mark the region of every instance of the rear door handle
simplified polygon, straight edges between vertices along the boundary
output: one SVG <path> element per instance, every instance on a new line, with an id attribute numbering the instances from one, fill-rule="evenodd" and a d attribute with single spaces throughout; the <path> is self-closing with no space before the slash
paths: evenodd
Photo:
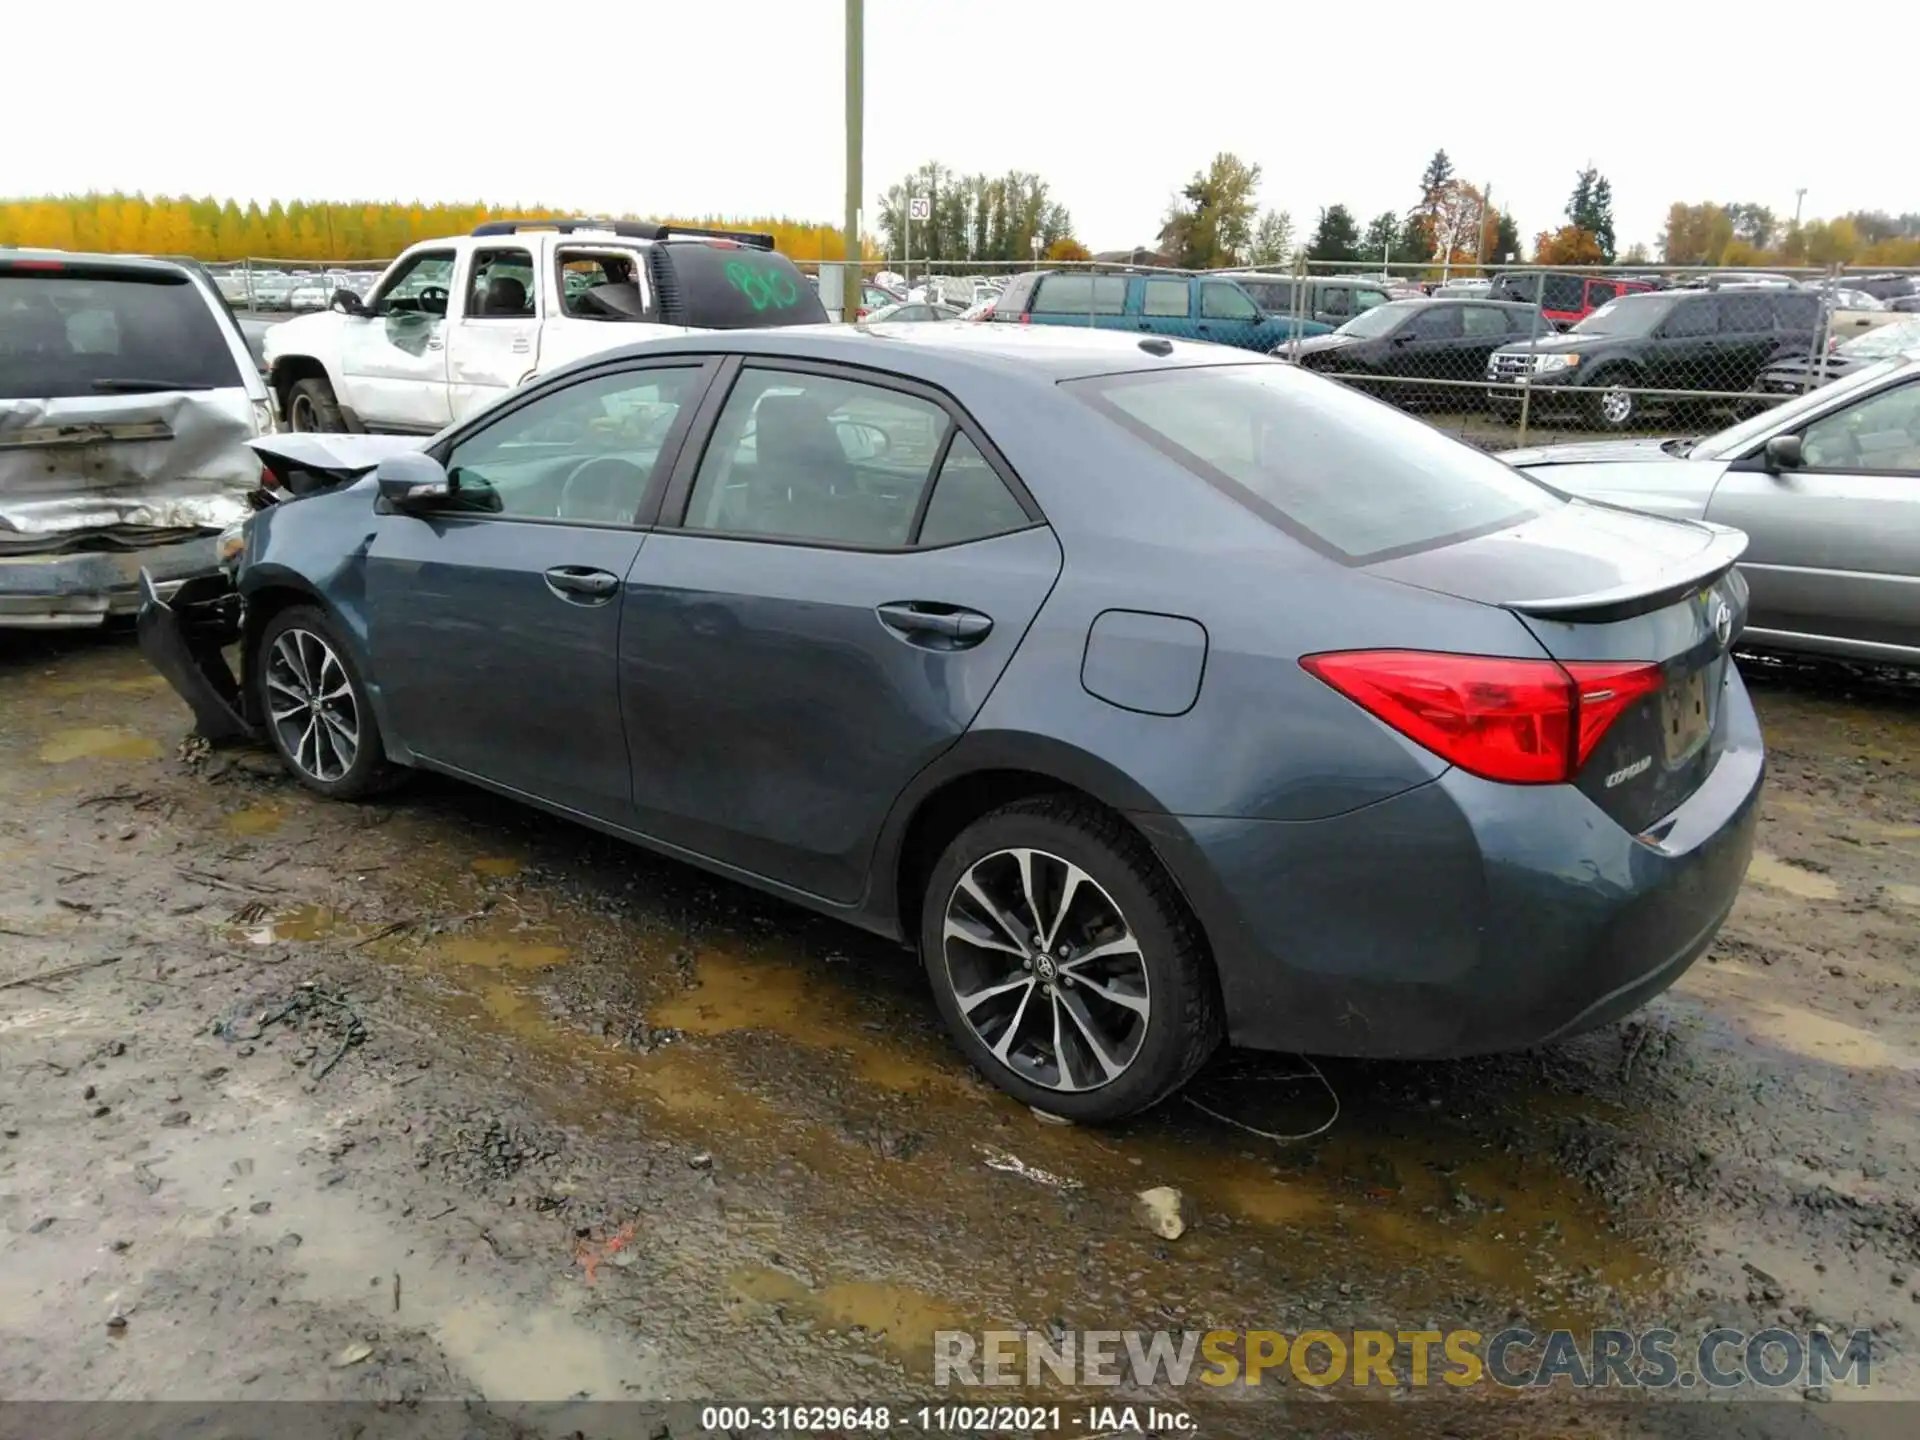
<path id="1" fill-rule="evenodd" d="M 616 593 L 621 583 L 618 575 L 602 570 L 576 566 L 561 566 L 546 570 L 543 577 L 549 589 L 563 599 L 576 603 L 582 600 L 589 602 L 605 601 Z"/>
<path id="2" fill-rule="evenodd" d="M 894 602 L 877 606 L 877 614 L 887 627 L 916 643 L 936 642 L 938 648 L 961 648 L 978 643 L 991 631 L 993 624 L 991 618 L 977 611 L 935 602 Z"/>

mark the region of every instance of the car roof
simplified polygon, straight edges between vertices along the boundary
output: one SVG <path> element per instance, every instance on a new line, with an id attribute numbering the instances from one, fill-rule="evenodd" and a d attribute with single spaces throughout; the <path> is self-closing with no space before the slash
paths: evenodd
<path id="1" fill-rule="evenodd" d="M 938 384 L 973 373 L 992 373 L 1005 377 L 1029 377 L 1042 384 L 1128 371 L 1241 364 L 1280 363 L 1258 354 L 1208 344 L 1067 325 L 1021 325 L 994 323 L 935 325 L 908 323 L 802 325 L 778 328 L 696 332 L 665 339 L 645 341 L 598 354 L 567 369 L 586 368 L 621 359 L 671 354 L 725 354 L 810 360 L 874 368 Z"/>

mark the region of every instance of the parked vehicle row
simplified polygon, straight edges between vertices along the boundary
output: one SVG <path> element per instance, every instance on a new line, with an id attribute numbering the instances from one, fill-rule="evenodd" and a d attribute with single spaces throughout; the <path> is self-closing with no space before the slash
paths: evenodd
<path id="1" fill-rule="evenodd" d="M 1062 270 L 1026 273 L 1012 277 L 986 317 L 996 323 L 1039 324 L 1128 331 L 1173 338 L 1201 340 L 1265 353 L 1289 340 L 1328 333 L 1333 328 L 1323 322 L 1268 311 L 1234 278 L 1210 274 L 1110 273 Z"/>

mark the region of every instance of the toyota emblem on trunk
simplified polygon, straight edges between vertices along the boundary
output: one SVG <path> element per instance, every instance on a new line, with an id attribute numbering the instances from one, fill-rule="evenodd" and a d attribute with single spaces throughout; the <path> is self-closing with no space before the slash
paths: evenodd
<path id="1" fill-rule="evenodd" d="M 1733 616 L 1730 606 L 1723 601 L 1716 607 L 1713 618 L 1713 627 L 1715 636 L 1720 646 L 1724 649 L 1730 644 L 1733 628 Z"/>

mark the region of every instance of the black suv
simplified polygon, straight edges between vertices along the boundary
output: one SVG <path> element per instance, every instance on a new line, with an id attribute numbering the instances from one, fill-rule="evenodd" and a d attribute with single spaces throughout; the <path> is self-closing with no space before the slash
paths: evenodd
<path id="1" fill-rule="evenodd" d="M 1623 431 L 1643 422 L 1647 409 L 1675 407 L 1682 397 L 1637 392 L 1749 392 L 1764 369 L 1779 359 L 1812 354 L 1823 329 L 1820 297 L 1805 290 L 1671 291 L 1625 295 L 1595 311 L 1564 334 L 1500 348 L 1489 357 L 1485 378 L 1509 387 L 1528 381 L 1535 410 L 1573 407 L 1598 428 Z M 1522 400 L 1516 388 L 1489 390 L 1488 401 L 1496 410 L 1517 410 Z"/>

